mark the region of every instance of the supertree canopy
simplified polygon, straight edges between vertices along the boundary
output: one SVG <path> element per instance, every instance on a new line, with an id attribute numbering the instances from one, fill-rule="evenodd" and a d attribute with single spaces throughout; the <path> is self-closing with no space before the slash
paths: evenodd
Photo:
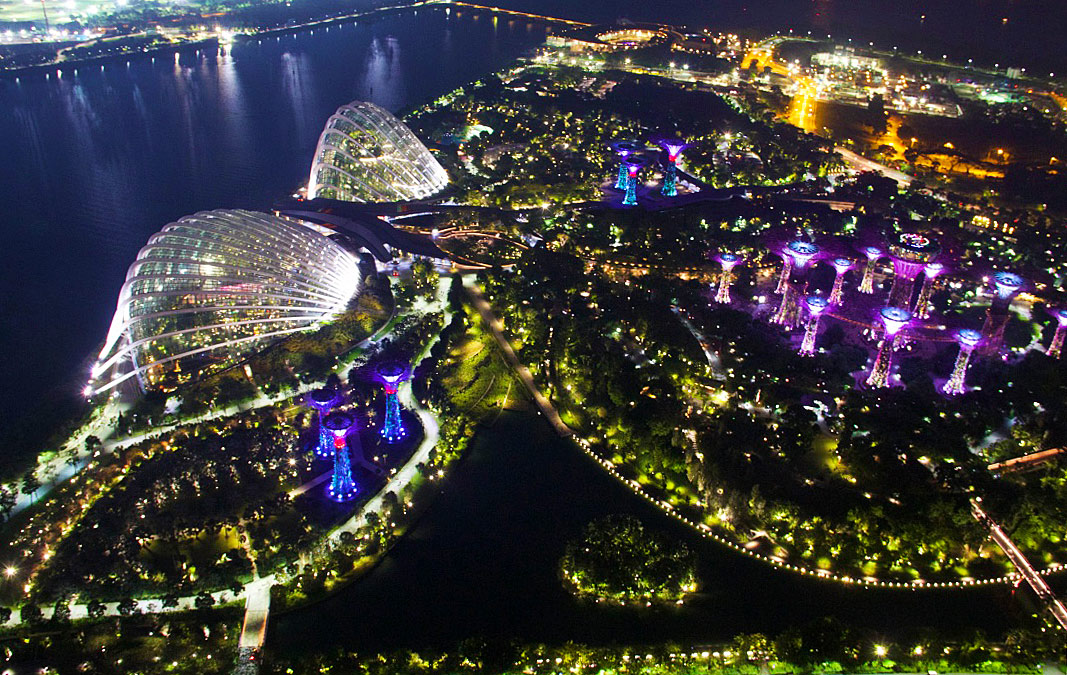
<path id="1" fill-rule="evenodd" d="M 929 236 L 913 232 L 902 232 L 891 236 L 888 247 L 889 254 L 894 266 L 894 279 L 887 305 L 893 307 L 901 307 L 910 310 L 914 291 L 914 281 L 927 264 L 931 263 L 940 252 L 940 245 Z"/>
<path id="2" fill-rule="evenodd" d="M 331 459 L 334 453 L 334 439 L 333 435 L 323 422 L 328 413 L 340 402 L 341 398 L 337 391 L 326 388 L 313 390 L 308 397 L 308 402 L 311 407 L 318 411 L 319 431 L 319 437 L 314 452 L 316 459 Z"/>
<path id="3" fill-rule="evenodd" d="M 662 192 L 664 196 L 672 197 L 677 196 L 677 162 L 682 152 L 689 145 L 685 141 L 676 139 L 665 139 L 657 142 L 667 153 Z"/>
<path id="4" fill-rule="evenodd" d="M 1055 358 L 1060 358 L 1065 336 L 1067 336 L 1067 308 L 1060 308 L 1051 312 L 1057 321 L 1057 327 L 1054 335 L 1047 352 L 1048 356 Z"/>
<path id="5" fill-rule="evenodd" d="M 1021 291 L 1025 284 L 1025 280 L 1017 274 L 1006 272 L 996 272 L 993 276 L 992 283 L 995 295 L 993 301 L 988 309 L 982 329 L 983 342 L 979 349 L 980 354 L 989 355 L 998 353 L 1003 345 L 1004 332 L 1010 317 L 1010 305 L 1015 296 Z"/>
<path id="6" fill-rule="evenodd" d="M 815 343 L 820 319 L 823 313 L 827 310 L 831 303 L 826 299 L 819 296 L 807 296 L 805 299 L 805 304 L 808 310 L 809 316 L 801 346 L 799 353 L 803 356 L 810 356 L 815 354 Z"/>
<path id="7" fill-rule="evenodd" d="M 862 280 L 858 290 L 862 293 L 869 294 L 873 294 L 874 290 L 873 282 L 874 278 L 874 274 L 878 260 L 885 254 L 880 248 L 873 246 L 867 246 L 862 249 L 863 254 L 866 256 L 867 260 Z"/>
<path id="8" fill-rule="evenodd" d="M 791 329 L 798 325 L 800 320 L 798 300 L 805 292 L 807 288 L 807 272 L 810 261 L 821 251 L 815 243 L 795 239 L 785 246 L 784 255 L 791 262 L 789 274 L 782 296 L 781 304 L 771 321 Z"/>
<path id="9" fill-rule="evenodd" d="M 378 370 L 378 376 L 384 387 L 386 398 L 385 417 L 380 433 L 383 439 L 390 443 L 396 442 L 405 437 L 407 432 L 403 426 L 400 414 L 400 407 L 397 394 L 399 382 L 407 377 L 407 368 L 403 365 L 396 363 L 382 365 Z"/>
<path id="10" fill-rule="evenodd" d="M 341 412 L 335 412 L 328 415 L 322 423 L 332 433 L 334 444 L 334 463 L 331 481 L 326 490 L 328 497 L 334 501 L 341 502 L 348 501 L 355 497 L 358 491 L 352 475 L 351 462 L 347 445 L 348 434 L 355 426 L 355 419 L 351 415 Z M 358 440 L 358 434 L 354 437 Z"/>
<path id="11" fill-rule="evenodd" d="M 854 263 L 850 258 L 838 257 L 832 260 L 830 264 L 834 268 L 836 276 L 829 299 L 829 303 L 838 305 L 842 304 L 844 279 L 847 272 L 853 267 Z"/>
<path id="12" fill-rule="evenodd" d="M 879 317 L 884 327 L 884 336 L 879 348 L 875 363 L 867 380 L 867 385 L 873 388 L 879 388 L 888 386 L 893 352 L 895 347 L 896 337 L 900 332 L 912 319 L 912 313 L 907 309 L 896 307 L 885 307 L 880 310 Z"/>
<path id="13" fill-rule="evenodd" d="M 959 344 L 959 350 L 952 374 L 942 389 L 946 395 L 956 395 L 964 393 L 966 373 L 973 349 L 982 341 L 982 334 L 978 331 L 971 329 L 964 329 L 957 332 L 956 337 Z"/>
<path id="14" fill-rule="evenodd" d="M 735 267 L 743 261 L 742 257 L 736 254 L 727 252 L 720 255 L 718 259 L 722 268 L 722 273 L 715 298 L 716 303 L 728 304 L 731 300 L 730 293 L 730 289 L 733 278 L 732 271 Z"/>
<path id="15" fill-rule="evenodd" d="M 944 265 L 939 262 L 931 262 L 924 266 L 924 282 L 918 299 L 916 305 L 916 314 L 919 318 L 924 319 L 929 318 L 930 310 L 930 299 L 936 284 L 936 279 L 945 269 Z"/>

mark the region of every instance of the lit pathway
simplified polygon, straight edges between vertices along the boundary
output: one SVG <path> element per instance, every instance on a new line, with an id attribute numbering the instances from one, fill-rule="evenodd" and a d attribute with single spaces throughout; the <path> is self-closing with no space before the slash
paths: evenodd
<path id="1" fill-rule="evenodd" d="M 1055 457 L 1067 451 L 1067 448 L 1060 448 L 1050 449 L 1032 453 L 988 465 L 987 470 L 1000 473 L 1008 473 L 1025 470 L 1038 467 L 1049 461 Z"/>
<path id="2" fill-rule="evenodd" d="M 475 283 L 467 278 L 464 285 L 475 307 L 497 341 L 510 365 L 520 378 L 534 399 L 540 411 L 549 421 L 561 437 L 571 437 L 575 433 L 564 423 L 551 403 L 541 392 L 535 382 L 529 369 L 520 362 L 510 343 L 502 332 L 502 325 L 498 318 L 494 315 L 491 308 Z"/>
<path id="3" fill-rule="evenodd" d="M 988 528 L 993 539 L 1004 552 L 1021 575 L 1027 582 L 1063 628 L 1067 630 L 1067 609 L 1054 593 L 1045 581 L 1032 566 L 1024 555 L 1011 540 L 1003 530 L 981 507 L 979 498 L 972 498 L 970 502 L 973 516 L 982 524 Z"/>
<path id="4" fill-rule="evenodd" d="M 860 171 L 872 171 L 881 173 L 885 176 L 897 182 L 899 186 L 905 187 L 911 184 L 915 179 L 908 175 L 896 170 L 868 159 L 852 151 L 842 147 L 838 146 L 833 149 L 854 169 Z"/>

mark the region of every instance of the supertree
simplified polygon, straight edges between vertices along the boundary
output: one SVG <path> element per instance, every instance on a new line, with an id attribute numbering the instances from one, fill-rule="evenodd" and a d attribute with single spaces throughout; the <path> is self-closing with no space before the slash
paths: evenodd
<path id="1" fill-rule="evenodd" d="M 333 434 L 334 460 L 331 482 L 326 488 L 327 496 L 334 501 L 339 502 L 349 501 L 355 497 L 358 491 L 352 475 L 351 462 L 347 445 L 348 433 L 355 428 L 355 420 L 351 415 L 341 412 L 333 412 L 326 417 L 322 424 Z M 358 440 L 358 433 L 354 436 Z"/>
<path id="2" fill-rule="evenodd" d="M 802 343 L 798 354 L 804 356 L 812 356 L 815 352 L 815 343 L 820 319 L 825 310 L 832 304 L 824 297 L 811 295 L 805 298 L 805 303 L 809 314 Z"/>
<path id="3" fill-rule="evenodd" d="M 719 281 L 718 288 L 715 298 L 715 302 L 723 304 L 729 304 L 731 300 L 730 290 L 733 279 L 732 270 L 743 261 L 742 257 L 736 254 L 727 252 L 720 255 L 718 259 L 722 268 L 722 274 Z"/>
<path id="4" fill-rule="evenodd" d="M 400 414 L 400 406 L 397 394 L 399 382 L 407 376 L 407 370 L 405 366 L 395 363 L 384 365 L 378 369 L 378 376 L 383 385 L 386 396 L 385 415 L 380 434 L 386 442 L 393 443 L 405 437 L 407 433 L 403 426 Z"/>
<path id="5" fill-rule="evenodd" d="M 981 332 L 984 340 L 978 350 L 981 355 L 992 355 L 998 353 L 1003 345 L 1004 332 L 1010 317 L 1010 305 L 1012 301 L 1025 285 L 1024 279 L 1018 275 L 1008 272 L 998 272 L 993 275 L 994 300 L 987 311 L 985 320 Z"/>
<path id="6" fill-rule="evenodd" d="M 836 274 L 834 283 L 828 300 L 830 304 L 841 305 L 843 298 L 843 286 L 846 273 L 853 267 L 854 263 L 850 258 L 838 257 L 832 260 L 830 264 L 834 269 Z"/>
<path id="7" fill-rule="evenodd" d="M 627 170 L 627 180 L 626 193 L 623 201 L 623 205 L 628 206 L 637 206 L 637 193 L 638 177 L 641 170 L 645 167 L 645 162 L 639 158 L 628 158 L 625 163 Z"/>
<path id="8" fill-rule="evenodd" d="M 964 329 L 957 332 L 956 337 L 959 344 L 959 350 L 952 374 L 943 387 L 943 392 L 947 395 L 956 395 L 964 393 L 966 373 L 973 350 L 982 340 L 981 332 L 971 329 Z"/>
<path id="9" fill-rule="evenodd" d="M 937 283 L 937 278 L 945 269 L 944 264 L 937 262 L 931 262 L 924 267 L 924 280 L 916 306 L 916 314 L 918 318 L 923 319 L 929 318 L 930 312 L 930 299 Z"/>
<path id="10" fill-rule="evenodd" d="M 669 197 L 677 196 L 677 162 L 682 152 L 689 144 L 683 140 L 671 139 L 659 140 L 658 144 L 667 152 L 667 160 L 664 173 L 664 178 L 662 190 L 663 195 Z"/>
<path id="11" fill-rule="evenodd" d="M 1060 358 L 1065 336 L 1067 336 L 1067 308 L 1060 308 L 1052 312 L 1053 316 L 1057 319 L 1057 327 L 1049 347 L 1047 351 L 1047 355 L 1053 358 Z"/>
<path id="12" fill-rule="evenodd" d="M 878 261 L 884 254 L 883 250 L 874 246 L 868 246 L 861 249 L 867 259 L 862 280 L 858 290 L 862 293 L 867 294 L 874 294 L 874 275 Z"/>
<path id="13" fill-rule="evenodd" d="M 884 327 L 884 333 L 873 368 L 866 382 L 871 388 L 880 388 L 889 386 L 889 376 L 892 363 L 892 355 L 895 347 L 896 337 L 899 333 L 912 319 L 912 314 L 909 310 L 897 307 L 885 307 L 880 310 L 879 317 Z"/>
<path id="14" fill-rule="evenodd" d="M 819 248 L 816 244 L 800 240 L 794 240 L 786 246 L 784 253 L 792 262 L 790 275 L 782 296 L 780 306 L 770 321 L 789 328 L 794 328 L 799 325 L 800 315 L 798 301 L 804 294 L 807 288 L 807 272 L 810 261 L 819 253 Z"/>
<path id="15" fill-rule="evenodd" d="M 776 294 L 784 294 L 788 287 L 793 263 L 792 258 L 788 253 L 788 249 L 783 249 L 781 256 L 783 261 L 783 265 L 775 291 Z"/>
<path id="16" fill-rule="evenodd" d="M 629 140 L 624 140 L 611 143 L 609 147 L 614 150 L 619 157 L 620 161 L 615 189 L 622 191 L 627 190 L 628 178 L 627 160 L 629 156 L 643 149 L 644 145 L 637 141 Z"/>
<path id="17" fill-rule="evenodd" d="M 894 278 L 887 302 L 887 306 L 911 310 L 914 291 L 914 282 L 918 275 L 940 252 L 940 245 L 929 236 L 912 232 L 904 232 L 891 236 L 888 249 L 894 268 Z"/>
<path id="18" fill-rule="evenodd" d="M 333 389 L 317 389 L 309 393 L 308 402 L 311 407 L 318 411 L 319 435 L 318 442 L 314 450 L 315 458 L 320 459 L 329 459 L 334 455 L 333 444 L 333 436 L 323 423 L 326 416 L 340 401 L 340 395 Z"/>

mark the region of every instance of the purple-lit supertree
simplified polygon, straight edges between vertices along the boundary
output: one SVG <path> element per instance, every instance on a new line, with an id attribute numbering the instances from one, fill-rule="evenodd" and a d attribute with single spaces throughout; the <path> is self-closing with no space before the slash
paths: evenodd
<path id="1" fill-rule="evenodd" d="M 937 262 L 931 262 L 924 267 L 924 282 L 919 295 L 916 305 L 916 314 L 918 318 L 923 319 L 929 318 L 930 312 L 930 300 L 937 283 L 937 278 L 945 269 L 944 264 Z"/>
<path id="2" fill-rule="evenodd" d="M 682 152 L 688 145 L 686 141 L 675 139 L 665 139 L 658 142 L 661 147 L 667 152 L 667 160 L 664 173 L 664 178 L 662 190 L 663 195 L 669 197 L 677 196 L 677 162 Z"/>
<path id="3" fill-rule="evenodd" d="M 982 341 L 982 334 L 978 331 L 971 329 L 964 329 L 957 332 L 956 337 L 959 344 L 959 350 L 952 374 L 943 387 L 943 392 L 947 395 L 956 395 L 964 393 L 966 373 L 974 348 Z"/>
<path id="4" fill-rule="evenodd" d="M 867 385 L 873 388 L 880 388 L 889 386 L 889 376 L 892 363 L 892 355 L 895 348 L 896 337 L 899 333 L 912 319 L 912 314 L 909 310 L 898 307 L 885 307 L 880 310 L 879 317 L 884 327 L 884 333 L 872 371 L 866 381 Z"/>
<path id="5" fill-rule="evenodd" d="M 638 177 L 641 170 L 645 167 L 645 162 L 639 158 L 628 158 L 625 163 L 627 170 L 627 181 L 625 197 L 622 203 L 626 206 L 637 206 L 637 193 Z"/>
<path id="6" fill-rule="evenodd" d="M 979 353 L 985 355 L 992 355 L 999 352 L 1003 344 L 1004 332 L 1010 317 L 1010 305 L 1015 296 L 1020 292 L 1025 284 L 1024 279 L 1018 275 L 1008 272 L 998 272 L 993 275 L 994 299 L 987 311 L 985 321 L 981 330 L 983 342 L 979 348 Z"/>
<path id="7" fill-rule="evenodd" d="M 799 352 L 803 356 L 812 356 L 815 352 L 815 343 L 820 319 L 822 315 L 831 303 L 826 299 L 819 296 L 812 295 L 805 298 L 805 303 L 809 314 L 804 335 Z"/>
<path id="8" fill-rule="evenodd" d="M 868 246 L 861 249 L 867 259 L 862 280 L 858 290 L 862 293 L 867 294 L 874 294 L 874 275 L 877 265 L 878 260 L 884 255 L 882 249 L 874 246 Z"/>
<path id="9" fill-rule="evenodd" d="M 807 272 L 810 261 L 819 253 L 819 248 L 816 244 L 800 240 L 794 240 L 785 247 L 784 253 L 786 257 L 792 261 L 788 281 L 782 295 L 781 303 L 771 321 L 789 328 L 794 328 L 799 325 L 800 315 L 798 300 L 805 294 L 807 287 Z"/>
<path id="10" fill-rule="evenodd" d="M 407 432 L 403 426 L 400 414 L 400 406 L 397 394 L 399 384 L 407 375 L 407 368 L 401 364 L 393 363 L 384 365 L 378 369 L 378 376 L 383 385 L 386 396 L 385 415 L 380 434 L 386 442 L 394 443 L 406 436 Z"/>
<path id="11" fill-rule="evenodd" d="M 335 407 L 340 401 L 340 395 L 332 389 L 318 389 L 310 392 L 308 399 L 309 405 L 318 411 L 319 435 L 318 442 L 314 450 L 315 458 L 320 459 L 330 459 L 333 455 L 333 436 L 323 423 L 325 418 L 331 409 Z"/>
<path id="12" fill-rule="evenodd" d="M 1052 312 L 1053 316 L 1057 319 L 1057 327 L 1049 347 L 1047 351 L 1047 355 L 1053 358 L 1060 358 L 1065 336 L 1067 336 L 1067 308 L 1060 308 Z"/>
<path id="13" fill-rule="evenodd" d="M 627 160 L 629 156 L 641 150 L 644 146 L 640 143 L 636 141 L 625 140 L 615 142 L 610 144 L 610 148 L 616 152 L 619 157 L 620 161 L 615 189 L 622 191 L 627 190 L 628 178 Z"/>
<path id="14" fill-rule="evenodd" d="M 333 434 L 333 470 L 330 484 L 326 488 L 327 496 L 334 501 L 341 502 L 349 501 L 355 497 L 358 491 L 352 475 L 351 462 L 348 447 L 348 433 L 357 426 L 354 417 L 346 413 L 340 412 L 330 413 L 323 421 L 323 425 Z M 354 436 L 358 440 L 358 433 Z"/>
<path id="15" fill-rule="evenodd" d="M 718 259 L 722 268 L 722 274 L 720 278 L 715 299 L 716 303 L 729 304 L 731 301 L 730 290 L 733 278 L 732 270 L 743 261 L 742 257 L 736 254 L 727 252 L 720 255 Z"/>
<path id="16" fill-rule="evenodd" d="M 911 310 L 914 291 L 914 282 L 918 275 L 940 252 L 940 245 L 929 236 L 912 232 L 903 232 L 892 236 L 888 247 L 889 255 L 894 265 L 894 277 L 887 303 L 888 307 L 898 307 Z"/>
<path id="17" fill-rule="evenodd" d="M 835 280 L 828 300 L 828 303 L 841 306 L 843 298 L 843 286 L 846 273 L 853 267 L 854 263 L 850 258 L 838 257 L 829 262 L 836 272 Z"/>

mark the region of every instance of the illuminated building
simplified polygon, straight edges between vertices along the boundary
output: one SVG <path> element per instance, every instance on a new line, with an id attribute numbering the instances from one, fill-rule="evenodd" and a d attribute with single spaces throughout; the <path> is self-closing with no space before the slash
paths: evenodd
<path id="1" fill-rule="evenodd" d="M 862 293 L 867 294 L 874 294 L 874 275 L 877 265 L 878 260 L 882 257 L 883 252 L 880 248 L 872 246 L 867 246 L 862 251 L 867 258 L 867 262 L 864 271 L 862 280 L 858 290 Z"/>
<path id="2" fill-rule="evenodd" d="M 835 279 L 828 301 L 830 304 L 841 305 L 843 298 L 843 286 L 846 273 L 853 267 L 853 261 L 847 258 L 839 257 L 833 259 L 830 264 L 834 269 L 836 274 Z"/>
<path id="3" fill-rule="evenodd" d="M 659 144 L 667 153 L 667 161 L 664 174 L 664 179 L 662 189 L 662 195 L 670 197 L 677 196 L 677 161 L 682 151 L 689 145 L 683 141 L 675 140 L 662 140 Z"/>
<path id="4" fill-rule="evenodd" d="M 781 303 L 771 321 L 787 328 L 794 328 L 799 325 L 800 317 L 799 299 L 805 294 L 807 287 L 807 273 L 810 261 L 818 254 L 820 249 L 816 244 L 800 240 L 794 240 L 787 245 L 784 252 L 787 257 L 792 261 L 789 278 L 783 293 Z"/>
<path id="5" fill-rule="evenodd" d="M 311 391 L 308 398 L 309 405 L 318 411 L 319 437 L 314 453 L 317 459 L 329 459 L 334 453 L 333 435 L 323 422 L 331 409 L 339 403 L 341 398 L 337 392 L 331 389 L 319 389 Z"/>
<path id="6" fill-rule="evenodd" d="M 1061 308 L 1054 311 L 1053 315 L 1057 320 L 1057 327 L 1054 335 L 1047 352 L 1047 355 L 1053 358 L 1060 358 L 1065 336 L 1067 333 L 1067 309 Z"/>
<path id="7" fill-rule="evenodd" d="M 884 327 L 884 333 L 873 368 L 866 382 L 871 388 L 880 388 L 889 386 L 889 376 L 892 364 L 892 355 L 895 348 L 896 337 L 899 333 L 912 319 L 912 314 L 909 310 L 897 307 L 885 307 L 880 310 L 879 317 Z"/>
<path id="8" fill-rule="evenodd" d="M 92 370 L 91 392 L 95 395 L 128 382 L 143 389 L 169 388 L 231 367 L 284 336 L 309 329 L 341 312 L 361 285 L 357 257 L 320 231 L 291 218 L 239 210 L 219 210 L 198 213 L 171 223 L 150 238 L 129 269 L 105 343 Z"/>
<path id="9" fill-rule="evenodd" d="M 406 375 L 406 368 L 399 364 L 388 364 L 378 369 L 378 376 L 383 385 L 386 396 L 385 415 L 380 434 L 385 441 L 391 443 L 396 442 L 403 438 L 407 433 L 403 426 L 400 414 L 400 407 L 398 399 L 398 384 Z"/>
<path id="10" fill-rule="evenodd" d="M 610 144 L 610 148 L 616 152 L 619 157 L 619 165 L 615 189 L 622 191 L 627 190 L 629 175 L 627 161 L 630 156 L 644 148 L 643 144 L 636 141 L 624 140 L 626 141 L 618 141 Z"/>
<path id="11" fill-rule="evenodd" d="M 320 197 L 355 202 L 399 202 L 426 198 L 442 190 L 448 183 L 447 172 L 409 128 L 387 111 L 372 103 L 356 101 L 340 107 L 329 119 L 316 147 L 307 192 L 309 199 Z"/>
<path id="12" fill-rule="evenodd" d="M 1007 272 L 998 272 L 993 275 L 994 298 L 992 304 L 987 310 L 985 321 L 981 330 L 983 341 L 978 351 L 984 355 L 991 355 L 999 352 L 1003 344 L 1004 332 L 1010 317 L 1009 309 L 1011 302 L 1024 286 L 1025 282 L 1020 276 Z"/>
<path id="13" fill-rule="evenodd" d="M 333 435 L 334 459 L 331 481 L 326 490 L 328 497 L 334 501 L 341 502 L 349 501 L 356 496 L 357 490 L 352 474 L 350 457 L 347 445 L 349 432 L 357 427 L 355 420 L 351 415 L 341 412 L 334 412 L 327 416 L 323 422 Z M 358 444 L 358 434 L 353 434 Z"/>
<path id="14" fill-rule="evenodd" d="M 886 306 L 903 308 L 911 310 L 914 291 L 914 282 L 918 275 L 937 255 L 941 251 L 938 243 L 928 236 L 912 232 L 903 232 L 893 236 L 888 247 L 888 252 L 894 267 L 894 278 Z"/>
<path id="15" fill-rule="evenodd" d="M 982 341 L 982 333 L 972 329 L 959 330 L 956 336 L 959 344 L 959 351 L 952 374 L 942 389 L 946 395 L 956 395 L 964 393 L 966 373 L 973 349 Z"/>
<path id="16" fill-rule="evenodd" d="M 820 319 L 825 310 L 832 304 L 826 299 L 819 296 L 806 296 L 805 302 L 809 315 L 799 354 L 803 356 L 812 356 L 815 352 L 815 343 Z"/>
<path id="17" fill-rule="evenodd" d="M 937 283 L 937 278 L 945 269 L 943 264 L 936 262 L 931 262 L 924 267 L 924 282 L 918 299 L 916 305 L 916 315 L 921 319 L 925 319 L 929 318 L 930 312 L 930 300 Z"/>
<path id="18" fill-rule="evenodd" d="M 729 304 L 731 300 L 730 291 L 733 278 L 732 269 L 743 261 L 741 256 L 731 253 L 722 253 L 718 259 L 722 268 L 722 274 L 719 281 L 718 288 L 715 298 L 715 302 L 723 304 Z"/>
<path id="19" fill-rule="evenodd" d="M 641 170 L 645 165 L 644 161 L 637 158 L 629 158 L 626 160 L 627 174 L 627 182 L 626 193 L 623 201 L 623 205 L 628 206 L 637 206 L 637 193 L 638 177 Z"/>

